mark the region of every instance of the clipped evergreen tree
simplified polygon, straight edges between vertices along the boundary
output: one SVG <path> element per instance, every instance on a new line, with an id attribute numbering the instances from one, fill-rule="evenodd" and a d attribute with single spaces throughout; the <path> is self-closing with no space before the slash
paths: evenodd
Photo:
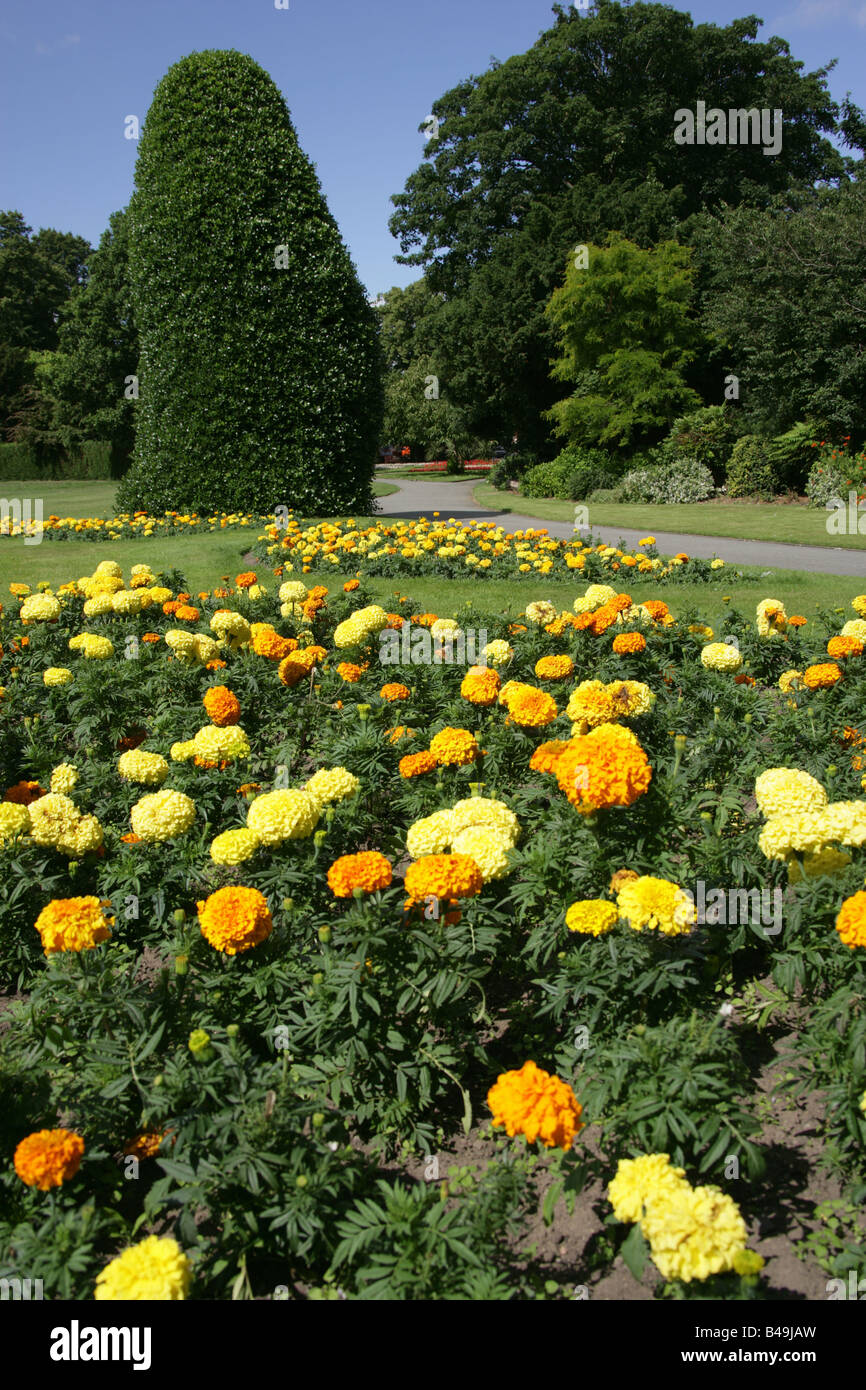
<path id="1" fill-rule="evenodd" d="M 133 464 L 117 498 L 123 508 L 272 511 L 281 504 L 311 515 L 372 511 L 370 487 L 382 417 L 382 378 L 377 321 L 322 194 L 315 170 L 300 148 L 284 99 L 266 71 L 240 52 L 211 50 L 190 55 L 173 65 L 158 86 L 143 129 L 130 208 L 130 278 L 140 345 L 140 390 Z"/>

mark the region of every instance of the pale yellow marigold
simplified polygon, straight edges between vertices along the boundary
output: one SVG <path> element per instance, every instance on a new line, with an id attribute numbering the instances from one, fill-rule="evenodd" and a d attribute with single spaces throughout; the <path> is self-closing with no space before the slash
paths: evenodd
<path id="1" fill-rule="evenodd" d="M 291 580 L 283 583 L 279 588 L 278 595 L 281 602 L 294 602 L 299 603 L 306 599 L 308 591 L 306 586 L 300 581 L 295 580 Z"/>
<path id="2" fill-rule="evenodd" d="M 488 665 L 494 667 L 500 667 L 508 665 L 513 658 L 514 650 L 507 641 L 500 639 L 494 639 L 483 647 L 483 656 Z"/>
<path id="3" fill-rule="evenodd" d="M 778 684 L 779 689 L 784 693 L 788 694 L 802 686 L 803 682 L 803 672 L 792 668 L 784 672 L 779 679 Z"/>
<path id="4" fill-rule="evenodd" d="M 450 844 L 454 832 L 452 812 L 448 809 L 439 811 L 417 821 L 409 827 L 406 837 L 407 851 L 413 859 L 445 851 Z"/>
<path id="5" fill-rule="evenodd" d="M 812 854 L 803 854 L 802 859 L 792 858 L 788 864 L 788 878 L 791 883 L 799 882 L 805 873 L 806 878 L 821 876 L 831 876 L 840 872 L 851 863 L 851 856 L 830 846 Z"/>
<path id="6" fill-rule="evenodd" d="M 781 601 L 773 599 L 765 599 L 760 602 L 757 607 L 756 619 L 759 636 L 765 640 L 780 639 L 787 633 L 788 623 L 784 605 Z"/>
<path id="7" fill-rule="evenodd" d="M 224 761 L 233 761 L 245 759 L 250 756 L 250 744 L 246 734 L 239 725 L 220 726 L 209 724 L 199 729 L 193 739 L 194 755 L 206 762 L 219 764 Z"/>
<path id="8" fill-rule="evenodd" d="M 215 837 L 210 846 L 210 857 L 216 863 L 223 866 L 233 866 L 246 861 L 254 854 L 259 845 L 258 837 L 247 826 L 226 831 Z"/>
<path id="9" fill-rule="evenodd" d="M 706 668 L 722 672 L 738 670 L 742 664 L 742 655 L 736 646 L 722 642 L 712 642 L 701 649 L 701 663 Z"/>
<path id="10" fill-rule="evenodd" d="M 112 596 L 105 594 L 99 594 L 86 600 L 83 606 L 83 615 L 88 618 L 93 617 L 105 616 L 113 611 L 112 606 Z"/>
<path id="11" fill-rule="evenodd" d="M 158 754 L 139 749 L 133 749 L 123 753 L 118 760 L 118 773 L 124 779 L 145 786 L 161 786 L 168 776 L 169 765 L 166 759 Z"/>
<path id="12" fill-rule="evenodd" d="M 451 848 L 455 854 L 469 856 L 477 865 L 485 882 L 504 878 L 511 870 L 508 854 L 508 845 L 494 828 L 482 826 L 475 826 L 457 832 L 452 839 Z"/>
<path id="13" fill-rule="evenodd" d="M 801 770 L 784 768 L 771 768 L 760 774 L 755 783 L 755 796 L 761 813 L 767 817 L 784 814 L 796 814 L 803 811 L 816 811 L 827 805 L 827 793 L 821 784 L 809 774 Z"/>
<path id="14" fill-rule="evenodd" d="M 174 839 L 188 830 L 195 820 L 196 810 L 194 801 L 182 792 L 168 789 L 141 797 L 131 808 L 132 831 L 142 840 L 153 842 L 162 842 Z"/>
<path id="15" fill-rule="evenodd" d="M 556 607 L 548 601 L 543 600 L 530 603 L 525 610 L 524 615 L 528 621 L 538 626 L 550 623 L 557 615 Z"/>
<path id="16" fill-rule="evenodd" d="M 172 743 L 170 750 L 170 756 L 173 761 L 180 762 L 185 762 L 190 760 L 194 757 L 196 752 L 194 740 L 188 740 Z"/>
<path id="17" fill-rule="evenodd" d="M 312 775 L 304 785 L 304 789 L 323 804 L 336 801 L 341 801 L 353 795 L 359 790 L 360 782 L 358 778 L 344 767 L 339 766 L 331 769 L 322 768 Z"/>
<path id="18" fill-rule="evenodd" d="M 251 642 L 251 628 L 246 619 L 240 614 L 231 610 L 217 610 L 212 616 L 209 624 L 211 631 L 218 634 L 226 643 L 232 651 Z"/>
<path id="19" fill-rule="evenodd" d="M 186 1299 L 192 1281 L 192 1267 L 190 1261 L 173 1238 L 150 1235 L 136 1245 L 128 1248 L 108 1264 L 97 1277 L 94 1292 L 95 1301 L 182 1301 Z"/>
<path id="20" fill-rule="evenodd" d="M 141 590 L 120 590 L 111 597 L 111 608 L 115 614 L 132 615 L 139 613 L 144 605 L 144 597 Z"/>
<path id="21" fill-rule="evenodd" d="M 520 832 L 519 824 L 516 816 L 505 803 L 494 799 L 474 796 L 455 803 L 450 812 L 450 828 L 453 836 L 468 828 L 487 827 L 495 831 L 497 835 L 510 848 L 517 844 Z"/>
<path id="22" fill-rule="evenodd" d="M 733 1270 L 735 1258 L 745 1252 L 747 1229 L 737 1204 L 715 1186 L 692 1187 L 685 1185 L 661 1192 L 649 1200 L 641 1225 L 642 1232 L 649 1242 L 651 1257 L 664 1278 L 688 1282 Z"/>
<path id="23" fill-rule="evenodd" d="M 286 789 L 274 791 L 255 797 L 249 805 L 247 816 L 247 826 L 263 845 L 275 845 L 286 839 L 306 838 L 312 835 L 320 818 L 322 805 L 318 799 L 305 790 Z"/>
<path id="24" fill-rule="evenodd" d="M 616 1175 L 609 1185 L 608 1198 L 613 1208 L 613 1213 L 617 1220 L 626 1223 L 635 1223 L 641 1221 L 645 1206 L 649 1200 L 663 1192 L 689 1188 L 684 1169 L 672 1166 L 668 1153 L 642 1155 L 636 1159 L 619 1159 Z"/>
<path id="25" fill-rule="evenodd" d="M 50 780 L 50 788 L 51 792 L 68 795 L 78 783 L 79 773 L 73 764 L 67 763 L 61 763 L 53 769 Z"/>
<path id="26" fill-rule="evenodd" d="M 23 834 L 29 833 L 30 828 L 30 818 L 27 805 L 4 802 L 0 802 L 0 843 L 4 844 Z"/>

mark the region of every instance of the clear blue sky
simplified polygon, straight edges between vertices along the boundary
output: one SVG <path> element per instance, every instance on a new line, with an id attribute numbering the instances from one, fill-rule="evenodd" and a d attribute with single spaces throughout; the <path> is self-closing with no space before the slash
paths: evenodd
<path id="1" fill-rule="evenodd" d="M 287 101 L 302 148 L 315 165 L 328 202 L 370 295 L 417 278 L 418 271 L 392 261 L 399 247 L 388 231 L 391 200 L 420 161 L 425 137 L 418 129 L 437 97 L 462 78 L 485 71 L 493 54 L 501 60 L 528 48 L 552 21 L 551 0 L 289 0 L 289 10 L 276 10 L 272 0 L 5 0 L 0 20 L 0 207 L 19 209 L 34 230 L 46 225 L 86 236 L 95 246 L 112 212 L 126 205 L 132 192 L 137 143 L 124 138 L 124 117 L 133 114 L 144 120 L 155 86 L 173 62 L 195 50 L 232 47 L 251 55 L 271 75 Z M 766 22 L 761 35 L 781 34 L 808 71 L 839 58 L 828 82 L 837 101 L 849 90 L 860 107 L 866 105 L 866 0 L 771 0 L 766 6 L 704 0 L 684 5 L 698 22 L 728 23 L 733 18 L 757 11 Z"/>

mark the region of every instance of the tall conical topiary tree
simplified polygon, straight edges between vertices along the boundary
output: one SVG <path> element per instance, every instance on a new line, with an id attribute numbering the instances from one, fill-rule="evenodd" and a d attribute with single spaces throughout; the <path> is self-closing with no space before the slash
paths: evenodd
<path id="1" fill-rule="evenodd" d="M 236 51 L 204 51 L 175 63 L 157 87 L 141 136 L 134 194 L 130 204 L 130 276 L 140 343 L 140 394 L 134 462 L 118 493 L 122 508 L 272 511 L 282 504 L 313 515 L 371 511 L 370 485 L 383 410 L 378 324 L 322 194 L 314 169 L 299 147 L 287 107 L 273 81 L 252 59 Z"/>

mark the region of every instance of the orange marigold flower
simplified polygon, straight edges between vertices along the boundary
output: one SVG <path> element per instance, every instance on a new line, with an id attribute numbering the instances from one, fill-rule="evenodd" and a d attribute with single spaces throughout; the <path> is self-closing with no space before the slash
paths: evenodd
<path id="1" fill-rule="evenodd" d="M 586 814 L 615 806 L 629 806 L 648 790 L 653 772 L 644 751 L 631 731 L 618 725 L 603 724 L 586 735 L 571 739 L 569 747 L 557 760 L 554 770 L 560 788 L 579 812 Z"/>
<path id="2" fill-rule="evenodd" d="M 559 1078 L 537 1067 L 533 1061 L 527 1061 L 522 1068 L 501 1074 L 488 1093 L 487 1103 L 493 1113 L 493 1126 L 504 1126 L 509 1136 L 524 1135 L 529 1144 L 539 1140 L 548 1148 L 557 1147 L 567 1150 L 571 1148 L 575 1136 L 583 1126 L 582 1109 L 571 1087 Z"/>
<path id="3" fill-rule="evenodd" d="M 14 1156 L 14 1164 L 17 1175 L 26 1185 L 45 1191 L 61 1185 L 77 1174 L 85 1148 L 84 1140 L 74 1132 L 61 1128 L 49 1130 L 44 1129 L 29 1135 L 17 1145 Z"/>
<path id="4" fill-rule="evenodd" d="M 256 624 L 253 632 L 252 647 L 254 652 L 271 660 L 282 660 L 297 649 L 299 643 L 293 638 L 282 637 L 274 630 L 264 625 Z"/>
<path id="5" fill-rule="evenodd" d="M 329 592 L 327 586 L 319 585 L 312 587 L 309 591 L 308 598 L 314 600 L 321 600 L 325 598 Z"/>
<path id="6" fill-rule="evenodd" d="M 838 635 L 830 638 L 827 644 L 827 654 L 834 658 L 845 658 L 851 656 L 862 655 L 864 648 L 863 643 L 853 636 L 846 636 Z"/>
<path id="7" fill-rule="evenodd" d="M 755 678 L 743 673 L 739 673 L 734 678 L 734 684 L 741 685 L 755 686 L 756 682 Z"/>
<path id="8" fill-rule="evenodd" d="M 404 737 L 414 737 L 417 731 L 411 729 L 407 726 L 395 726 L 388 730 L 385 735 L 392 744 L 397 742 Z"/>
<path id="9" fill-rule="evenodd" d="M 7 789 L 4 796 L 4 801 L 22 805 L 28 805 L 46 795 L 46 789 L 41 786 L 38 781 L 20 781 Z"/>
<path id="10" fill-rule="evenodd" d="M 141 640 L 145 643 L 152 643 L 159 642 L 161 639 L 160 634 L 148 632 L 144 634 Z"/>
<path id="11" fill-rule="evenodd" d="M 261 789 L 260 784 L 252 783 L 245 783 L 237 788 L 237 795 L 246 796 L 251 793 L 258 793 Z"/>
<path id="12" fill-rule="evenodd" d="M 410 689 L 401 683 L 394 682 L 384 684 L 379 693 L 380 697 L 389 702 L 403 701 L 409 699 L 411 695 Z"/>
<path id="13" fill-rule="evenodd" d="M 609 602 L 607 606 L 617 613 L 622 613 L 633 606 L 633 602 L 630 595 L 623 593 L 615 595 Z"/>
<path id="14" fill-rule="evenodd" d="M 808 621 L 806 617 L 801 615 L 793 615 L 788 620 L 788 626 L 799 627 L 804 626 Z"/>
<path id="15" fill-rule="evenodd" d="M 165 1131 L 147 1131 L 140 1133 L 127 1143 L 123 1150 L 124 1155 L 136 1157 L 140 1160 L 154 1157 L 158 1154 L 162 1141 L 171 1133 L 170 1129 Z M 172 1138 L 172 1143 L 176 1142 Z"/>
<path id="16" fill-rule="evenodd" d="M 343 680 L 348 683 L 356 683 L 360 681 L 362 675 L 368 668 L 368 664 L 360 665 L 349 662 L 340 662 L 337 667 L 337 672 Z"/>
<path id="17" fill-rule="evenodd" d="M 443 766 L 462 766 L 473 762 L 479 755 L 480 750 L 473 734 L 465 729 L 445 727 L 433 737 L 430 743 L 429 750 L 439 764 Z"/>
<path id="18" fill-rule="evenodd" d="M 328 886 L 336 897 L 346 898 L 352 896 L 355 889 L 360 889 L 367 893 L 378 891 L 388 887 L 392 881 L 392 866 L 386 857 L 376 850 L 339 857 L 331 866 L 327 875 Z"/>
<path id="19" fill-rule="evenodd" d="M 290 653 L 279 665 L 278 672 L 280 682 L 289 687 L 293 687 L 312 670 L 313 666 L 320 664 L 325 658 L 327 654 L 325 649 L 315 644 Z"/>
<path id="20" fill-rule="evenodd" d="M 237 724 L 240 717 L 241 708 L 240 703 L 232 691 L 223 685 L 212 687 L 206 691 L 202 703 L 212 723 L 218 727 L 225 727 Z"/>
<path id="21" fill-rule="evenodd" d="M 214 670 L 225 669 L 227 664 L 224 660 L 216 658 L 207 662 L 205 669 L 208 670 Z"/>
<path id="22" fill-rule="evenodd" d="M 437 615 L 434 613 L 421 613 L 423 614 L 410 616 L 409 623 L 416 623 L 422 626 L 429 628 L 437 621 Z"/>
<path id="23" fill-rule="evenodd" d="M 202 934 L 213 948 L 232 956 L 246 951 L 263 941 L 271 934 L 273 924 L 267 901 L 262 893 L 253 888 L 229 886 L 218 890 L 196 905 Z"/>
<path id="24" fill-rule="evenodd" d="M 179 600 L 167 600 L 162 606 L 162 610 L 165 615 L 170 616 L 174 615 L 182 605 Z"/>
<path id="25" fill-rule="evenodd" d="M 199 610 L 192 606 L 184 604 L 177 607 L 173 616 L 178 620 L 194 622 L 198 620 L 200 615 Z"/>
<path id="26" fill-rule="evenodd" d="M 247 571 L 236 575 L 235 584 L 240 589 L 248 589 L 257 583 L 257 577 L 255 572 Z"/>
<path id="27" fill-rule="evenodd" d="M 613 640 L 612 649 L 615 654 L 636 654 L 646 650 L 646 640 L 640 632 L 632 632 L 617 635 Z"/>
<path id="28" fill-rule="evenodd" d="M 640 876 L 636 871 L 624 868 L 615 872 L 611 878 L 609 888 L 610 893 L 616 896 L 625 884 L 636 881 Z"/>
<path id="29" fill-rule="evenodd" d="M 474 666 L 469 669 L 461 684 L 460 691 L 461 697 L 478 706 L 489 706 L 495 702 L 501 687 L 501 679 L 496 671 L 491 668 Z"/>
<path id="30" fill-rule="evenodd" d="M 668 615 L 669 611 L 668 605 L 664 602 L 660 600 L 647 600 L 642 606 L 649 614 L 654 621 L 658 621 Z"/>
<path id="31" fill-rule="evenodd" d="M 570 747 L 570 740 L 551 740 L 540 745 L 535 750 L 530 761 L 530 768 L 535 771 L 550 772 L 555 771 L 555 765 L 560 755 Z"/>
<path id="32" fill-rule="evenodd" d="M 101 901 L 93 895 L 52 900 L 40 913 L 34 925 L 40 935 L 45 955 L 60 951 L 78 951 L 90 949 L 110 939 L 109 923 L 115 922 L 113 917 L 106 919 Z"/>
<path id="33" fill-rule="evenodd" d="M 843 902 L 835 923 L 836 929 L 842 941 L 852 949 L 858 946 L 866 947 L 866 892 L 860 891 Z"/>
<path id="34" fill-rule="evenodd" d="M 422 750 L 416 753 L 405 755 L 399 762 L 399 770 L 400 776 L 406 779 L 433 771 L 438 766 L 436 758 L 433 753 L 427 750 Z"/>
<path id="35" fill-rule="evenodd" d="M 516 690 L 509 700 L 507 706 L 511 720 L 522 727 L 536 728 L 546 726 L 558 717 L 558 708 L 552 696 L 546 692 L 529 688 Z"/>
<path id="36" fill-rule="evenodd" d="M 842 678 L 842 670 L 834 663 L 821 663 L 807 667 L 803 675 L 803 682 L 806 687 L 813 690 L 832 687 Z"/>
<path id="37" fill-rule="evenodd" d="M 574 671 L 574 664 L 568 655 L 560 654 L 545 656 L 539 659 L 535 666 L 535 674 L 538 679 L 553 680 L 560 680 L 571 676 Z"/>
<path id="38" fill-rule="evenodd" d="M 464 854 L 435 854 L 422 857 L 410 865 L 406 872 L 404 883 L 411 904 L 432 897 L 441 899 L 473 897 L 481 891 L 483 884 L 481 872 L 475 860 Z"/>
<path id="39" fill-rule="evenodd" d="M 140 843 L 140 837 L 133 832 L 126 833 L 120 837 L 121 841 L 125 843 L 132 844 Z"/>
<path id="40" fill-rule="evenodd" d="M 352 592 L 359 587 L 359 581 L 355 578 L 344 583 L 343 588 L 344 592 Z"/>

